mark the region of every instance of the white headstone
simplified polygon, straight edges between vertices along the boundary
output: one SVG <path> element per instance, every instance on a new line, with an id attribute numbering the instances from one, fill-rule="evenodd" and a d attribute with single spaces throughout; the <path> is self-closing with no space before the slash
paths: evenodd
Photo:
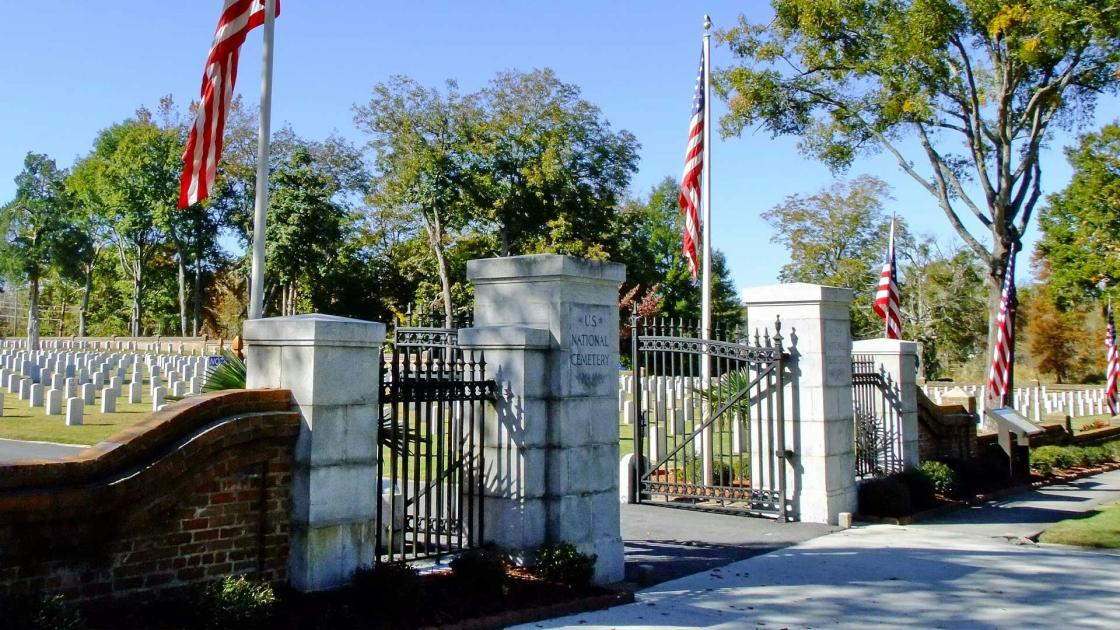
<path id="1" fill-rule="evenodd" d="M 78 426 L 83 424 L 84 401 L 78 397 L 71 397 L 67 399 L 65 422 L 67 426 Z"/>
<path id="2" fill-rule="evenodd" d="M 33 383 L 30 387 L 29 395 L 30 407 L 37 407 L 43 405 L 43 386 L 39 383 Z"/>
<path id="3" fill-rule="evenodd" d="M 135 404 L 141 403 L 142 398 L 142 391 L 143 385 L 138 382 L 132 382 L 129 386 L 129 402 Z"/>
<path id="4" fill-rule="evenodd" d="M 86 383 L 81 386 L 81 396 L 85 404 L 92 405 L 95 403 L 96 391 L 97 388 L 91 383 Z"/>
<path id="5" fill-rule="evenodd" d="M 49 389 L 46 394 L 46 400 L 45 411 L 47 415 L 57 415 L 62 413 L 62 391 L 58 389 Z"/>
<path id="6" fill-rule="evenodd" d="M 159 386 L 152 390 L 152 405 L 153 411 L 159 411 L 164 404 L 167 391 L 165 387 Z"/>
<path id="7" fill-rule="evenodd" d="M 175 397 L 183 397 L 186 395 L 185 390 L 185 386 L 183 381 L 176 380 L 171 383 L 171 395 Z"/>
<path id="8" fill-rule="evenodd" d="M 107 388 L 102 390 L 101 409 L 101 413 L 113 413 L 116 411 L 117 391 L 112 388 Z"/>

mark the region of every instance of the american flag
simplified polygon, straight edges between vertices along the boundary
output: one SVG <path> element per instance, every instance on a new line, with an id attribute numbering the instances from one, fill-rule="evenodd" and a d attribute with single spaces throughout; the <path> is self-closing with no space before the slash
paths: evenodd
<path id="1" fill-rule="evenodd" d="M 1008 259 L 996 324 L 996 335 L 987 387 L 987 399 L 1001 405 L 1008 390 L 1009 378 L 1012 370 L 1011 359 L 1011 354 L 1014 341 L 1014 322 L 1009 320 L 1009 312 L 1010 304 L 1014 297 L 1014 264 L 1015 252 L 1012 251 Z"/>
<path id="2" fill-rule="evenodd" d="M 901 339 L 900 300 L 900 296 L 897 281 L 897 271 L 895 251 L 895 224 L 892 219 L 890 230 L 890 235 L 885 262 L 883 266 L 873 307 L 874 312 L 885 322 L 886 336 L 890 339 Z"/>
<path id="3" fill-rule="evenodd" d="M 217 164 L 221 154 L 225 120 L 235 87 L 239 50 L 249 31 L 265 22 L 265 0 L 224 0 L 224 4 L 205 65 L 200 98 L 194 122 L 190 130 L 184 155 L 184 169 L 181 180 L 180 210 L 209 197 L 214 182 Z M 275 16 L 280 14 L 280 0 L 275 0 Z"/>
<path id="4" fill-rule="evenodd" d="M 1105 395 L 1111 414 L 1116 415 L 1118 411 L 1118 377 L 1120 377 L 1120 350 L 1117 346 L 1116 330 L 1110 299 L 1107 309 L 1107 325 L 1105 339 L 1107 358 Z"/>
<path id="5" fill-rule="evenodd" d="M 705 95 L 704 90 L 704 61 L 702 56 L 694 94 L 692 113 L 690 122 L 684 169 L 682 176 L 679 197 L 679 205 L 684 216 L 684 227 L 682 253 L 688 264 L 693 279 L 697 278 L 699 266 L 701 178 L 703 168 L 704 116 Z"/>

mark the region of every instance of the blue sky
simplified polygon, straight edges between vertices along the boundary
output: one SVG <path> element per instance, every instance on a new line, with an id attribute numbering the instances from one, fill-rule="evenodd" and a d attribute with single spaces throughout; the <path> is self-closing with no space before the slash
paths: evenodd
<path id="1" fill-rule="evenodd" d="M 730 26 L 741 12 L 758 21 L 769 13 L 761 0 L 715 0 L 705 4 L 675 0 L 513 2 L 496 0 L 383 2 L 343 0 L 283 0 L 283 14 L 277 22 L 273 123 L 289 122 L 300 135 L 320 138 L 334 132 L 361 141 L 352 123 L 352 106 L 367 99 L 372 85 L 394 74 L 407 74 L 430 86 L 454 77 L 465 92 L 482 87 L 498 70 L 552 67 L 562 80 L 580 85 L 586 99 L 600 106 L 615 128 L 630 129 L 642 144 L 640 170 L 633 182 L 634 191 L 644 192 L 666 175 L 680 176 L 704 11 L 710 12 L 716 27 Z M 204 59 L 221 0 L 155 3 L 137 0 L 56 0 L 49 2 L 0 1 L 0 117 L 0 200 L 10 199 L 26 151 L 46 152 L 66 167 L 89 149 L 97 131 L 170 93 L 182 104 L 197 96 Z M 792 193 L 811 193 L 834 181 L 827 169 L 799 155 L 792 138 L 771 139 L 765 132 L 749 132 L 742 137 L 713 142 L 713 242 L 727 254 L 733 275 L 740 288 L 772 283 L 788 254 L 770 241 L 771 231 L 758 215 Z M 873 173 L 892 184 L 894 199 L 888 208 L 907 218 L 913 229 L 952 241 L 951 228 L 932 198 L 885 156 L 861 159 L 847 175 Z M 258 100 L 260 37 L 257 31 L 243 49 L 238 88 L 252 104 Z M 1044 156 L 1044 192 L 1063 187 L 1071 174 L 1060 150 L 1072 137 L 1060 132 Z M 1120 99 L 1102 100 L 1089 130 L 1120 117 Z M 732 62 L 726 49 L 715 48 L 712 63 L 718 67 Z"/>

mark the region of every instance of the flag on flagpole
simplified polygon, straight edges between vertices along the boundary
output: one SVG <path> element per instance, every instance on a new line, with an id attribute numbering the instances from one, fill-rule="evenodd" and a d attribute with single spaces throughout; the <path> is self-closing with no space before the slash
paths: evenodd
<path id="1" fill-rule="evenodd" d="M 265 22 L 265 0 L 225 0 L 205 66 L 200 98 L 183 157 L 184 169 L 181 179 L 180 210 L 208 198 L 212 190 L 218 162 L 221 154 L 225 122 L 236 83 L 239 50 L 249 31 Z M 274 17 L 280 14 L 280 2 L 276 0 Z"/>
<path id="2" fill-rule="evenodd" d="M 693 279 L 697 278 L 699 269 L 700 223 L 701 177 L 703 169 L 704 129 L 705 124 L 704 117 L 705 96 L 704 91 L 704 60 L 702 54 L 699 73 L 697 79 L 689 128 L 684 169 L 681 181 L 679 197 L 679 205 L 684 216 L 684 226 L 682 252 Z"/>
<path id="3" fill-rule="evenodd" d="M 1009 320 L 1009 311 L 1011 302 L 1014 298 L 1014 266 L 1015 252 L 1012 251 L 1008 259 L 996 324 L 996 335 L 987 387 L 987 399 L 998 405 L 1002 403 L 1008 390 L 1008 385 L 1013 367 L 1011 363 L 1011 354 L 1014 341 L 1014 323 Z"/>
<path id="4" fill-rule="evenodd" d="M 1105 339 L 1106 351 L 1106 380 L 1105 397 L 1111 414 L 1115 415 L 1119 412 L 1118 405 L 1118 377 L 1120 377 L 1120 350 L 1117 346 L 1116 330 L 1112 307 L 1109 299 L 1107 310 L 1107 323 Z"/>
<path id="5" fill-rule="evenodd" d="M 897 280 L 897 269 L 895 251 L 895 222 L 892 218 L 889 239 L 885 262 L 883 266 L 873 307 L 874 312 L 885 322 L 886 337 L 890 339 L 901 339 L 900 296 Z"/>

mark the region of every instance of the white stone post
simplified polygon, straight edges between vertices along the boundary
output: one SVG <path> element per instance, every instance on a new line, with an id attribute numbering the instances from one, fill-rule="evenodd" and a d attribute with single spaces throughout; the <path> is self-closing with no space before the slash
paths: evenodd
<path id="1" fill-rule="evenodd" d="M 563 541 L 575 545 L 581 552 L 597 554 L 595 582 L 608 583 L 623 579 L 623 547 L 620 532 L 618 461 L 619 426 L 617 408 L 619 363 L 617 289 L 625 277 L 624 265 L 588 261 L 560 255 L 535 255 L 468 261 L 467 276 L 475 285 L 475 327 L 458 333 L 461 346 L 484 350 L 488 371 L 497 381 L 504 396 L 485 418 L 486 444 L 485 539 L 528 556 L 542 543 Z"/>
<path id="2" fill-rule="evenodd" d="M 787 493 L 792 516 L 802 521 L 835 524 L 841 512 L 854 512 L 857 506 L 854 460 L 854 428 L 851 388 L 850 290 L 802 283 L 751 288 L 745 291 L 749 330 L 772 329 L 777 317 L 782 321 L 783 344 L 790 357 L 784 366 L 784 424 L 786 449 L 792 451 L 791 461 L 786 461 Z"/>
<path id="3" fill-rule="evenodd" d="M 887 414 L 895 425 L 887 428 L 886 437 L 893 441 L 892 448 L 899 457 L 901 468 L 916 467 L 919 463 L 919 449 L 917 391 L 917 382 L 919 347 L 916 342 L 879 338 L 853 342 L 853 354 L 872 356 L 876 371 L 881 369 L 890 379 L 892 389 L 888 394 L 888 399 L 892 405 L 891 413 Z"/>
<path id="4" fill-rule="evenodd" d="M 243 334 L 247 349 L 247 388 L 283 388 L 291 391 L 295 408 L 300 412 L 302 424 L 296 447 L 293 476 L 292 525 L 288 572 L 293 586 L 302 591 L 316 591 L 346 585 L 355 569 L 372 564 L 375 554 L 379 404 L 379 351 L 386 337 L 384 324 L 319 314 L 246 320 Z"/>

